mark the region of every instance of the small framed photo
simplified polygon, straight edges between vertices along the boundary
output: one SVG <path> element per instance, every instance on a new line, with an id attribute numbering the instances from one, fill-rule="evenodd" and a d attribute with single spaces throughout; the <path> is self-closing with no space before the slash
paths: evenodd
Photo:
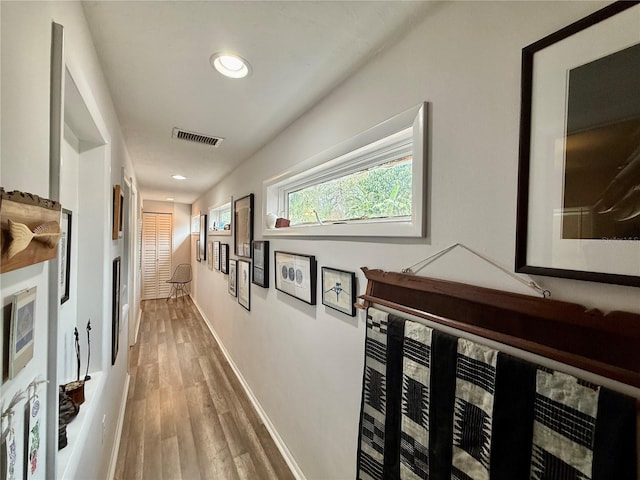
<path id="1" fill-rule="evenodd" d="M 257 285 L 265 288 L 269 288 L 269 241 L 253 241 L 253 271 L 252 282 Z"/>
<path id="2" fill-rule="evenodd" d="M 354 304 L 356 292 L 356 278 L 354 272 L 345 271 L 328 267 L 322 267 L 321 272 L 322 294 L 322 304 L 339 311 L 347 315 L 356 316 L 356 309 Z"/>
<path id="3" fill-rule="evenodd" d="M 275 283 L 276 289 L 281 291 L 312 305 L 316 305 L 316 300 L 317 264 L 314 256 L 277 251 L 274 252 L 275 268 Z"/>
<path id="4" fill-rule="evenodd" d="M 123 236 L 123 216 L 124 198 L 124 194 L 121 185 L 116 184 L 113 188 L 113 207 L 112 212 L 113 216 L 112 233 L 112 240 L 117 240 Z"/>
<path id="5" fill-rule="evenodd" d="M 60 252 L 60 265 L 59 269 L 60 279 L 59 287 L 60 297 L 60 303 L 63 304 L 70 298 L 70 282 L 71 260 L 71 243 L 72 221 L 72 211 L 65 209 L 62 210 L 61 225 L 61 233 L 59 246 Z"/>
<path id="6" fill-rule="evenodd" d="M 220 249 L 220 271 L 225 274 L 228 274 L 229 270 L 229 244 L 221 244 Z"/>
<path id="7" fill-rule="evenodd" d="M 250 194 L 239 199 L 234 202 L 234 231 L 235 235 L 234 250 L 235 255 L 247 258 L 251 258 L 251 248 L 253 236 L 253 213 L 254 195 Z"/>
<path id="8" fill-rule="evenodd" d="M 214 247 L 213 245 L 214 241 L 209 241 L 207 244 L 207 265 L 210 270 L 213 270 L 214 266 L 214 261 L 213 256 L 214 258 L 213 251 Z"/>
<path id="9" fill-rule="evenodd" d="M 245 309 L 250 310 L 250 272 L 250 262 L 243 260 L 239 260 L 237 270 L 237 279 L 238 301 Z"/>
<path id="10" fill-rule="evenodd" d="M 11 315 L 10 334 L 9 369 L 9 379 L 15 378 L 19 371 L 23 369 L 32 358 L 34 350 L 35 320 L 36 308 L 35 304 L 36 300 L 37 287 L 33 287 L 19 292 L 13 296 Z"/>
<path id="11" fill-rule="evenodd" d="M 219 271 L 220 269 L 220 248 L 221 242 L 217 241 L 211 243 L 213 243 L 213 267 L 214 269 Z"/>
<path id="12" fill-rule="evenodd" d="M 236 287 L 237 281 L 237 260 L 233 259 L 230 259 L 229 262 L 228 285 L 228 293 L 235 297 L 237 296 L 237 291 Z"/>

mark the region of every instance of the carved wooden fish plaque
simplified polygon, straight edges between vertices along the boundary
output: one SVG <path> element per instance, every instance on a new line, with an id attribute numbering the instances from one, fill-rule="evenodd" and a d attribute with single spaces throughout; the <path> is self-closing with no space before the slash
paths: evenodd
<path id="1" fill-rule="evenodd" d="M 61 206 L 59 202 L 42 198 L 36 195 L 17 191 L 7 192 L 0 187 L 0 226 L 1 230 L 0 241 L 0 274 L 57 257 L 57 247 L 61 232 L 60 228 Z"/>

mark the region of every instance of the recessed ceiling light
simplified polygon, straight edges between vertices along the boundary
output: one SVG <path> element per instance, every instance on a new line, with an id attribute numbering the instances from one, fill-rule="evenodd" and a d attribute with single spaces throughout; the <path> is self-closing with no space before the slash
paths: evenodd
<path id="1" fill-rule="evenodd" d="M 221 53 L 214 53 L 210 58 L 211 65 L 220 73 L 231 78 L 244 78 L 250 73 L 251 68 L 248 62 L 242 58 L 236 55 L 228 53 Z"/>
<path id="2" fill-rule="evenodd" d="M 173 201 L 175 200 L 174 197 L 166 197 L 166 200 L 169 201 Z"/>
<path id="3" fill-rule="evenodd" d="M 176 175 L 172 175 L 172 178 L 178 180 L 185 180 L 187 177 L 184 176 L 179 174 L 174 174 Z"/>

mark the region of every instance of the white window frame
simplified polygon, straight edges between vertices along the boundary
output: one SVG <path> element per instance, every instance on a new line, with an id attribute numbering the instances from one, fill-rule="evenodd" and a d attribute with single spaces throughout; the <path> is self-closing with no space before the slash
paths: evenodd
<path id="1" fill-rule="evenodd" d="M 195 235 L 199 234 L 200 230 L 200 216 L 201 215 L 197 214 L 191 217 L 191 235 Z"/>
<path id="2" fill-rule="evenodd" d="M 233 203 L 233 199 L 231 196 L 229 200 L 221 204 L 213 205 L 208 208 L 207 227 L 207 234 L 210 236 L 231 236 L 232 232 L 233 214 L 232 209 Z M 226 230 L 213 230 L 212 228 L 214 220 L 217 222 L 220 218 L 220 214 L 225 210 L 229 211 L 230 215 L 230 229 Z"/>
<path id="3" fill-rule="evenodd" d="M 426 130 L 426 102 L 391 118 L 348 140 L 299 164 L 294 168 L 265 181 L 263 187 L 262 235 L 266 237 L 332 237 L 337 236 L 360 237 L 397 237 L 420 238 L 426 235 L 425 209 L 427 160 Z M 404 217 L 380 218 L 333 223 L 299 225 L 282 228 L 266 228 L 266 217 L 269 212 L 286 218 L 288 193 L 313 185 L 351 174 L 369 167 L 410 154 L 412 155 L 412 215 Z"/>

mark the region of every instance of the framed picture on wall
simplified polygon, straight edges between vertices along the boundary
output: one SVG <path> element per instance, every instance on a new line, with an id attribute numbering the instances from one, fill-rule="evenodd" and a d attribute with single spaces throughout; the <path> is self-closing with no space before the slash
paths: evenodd
<path id="1" fill-rule="evenodd" d="M 265 288 L 269 288 L 269 241 L 253 241 L 253 273 L 252 282 L 257 285 Z"/>
<path id="2" fill-rule="evenodd" d="M 237 260 L 233 259 L 230 259 L 229 262 L 228 285 L 228 291 L 232 296 L 237 297 L 237 291 L 236 287 L 237 281 Z"/>
<path id="3" fill-rule="evenodd" d="M 640 105 L 640 45 L 638 33 L 639 2 L 616 2 L 548 36 L 523 49 L 516 252 L 516 270 L 523 273 L 640 286 Z"/>
<path id="4" fill-rule="evenodd" d="M 250 310 L 250 284 L 251 286 L 250 277 L 250 262 L 243 260 L 239 260 L 237 268 L 237 279 L 238 301 L 245 309 Z"/>
<path id="5" fill-rule="evenodd" d="M 72 211 L 63 208 L 61 219 L 61 233 L 59 246 L 60 252 L 60 261 L 59 270 L 60 280 L 59 285 L 60 299 L 60 303 L 63 304 L 69 299 L 70 293 L 71 255 Z"/>
<path id="6" fill-rule="evenodd" d="M 253 213 L 254 195 L 250 194 L 235 201 L 234 202 L 234 252 L 236 256 L 250 258 L 251 256 L 251 248 L 253 236 Z"/>
<path id="7" fill-rule="evenodd" d="M 275 283 L 276 289 L 312 305 L 316 305 L 316 287 L 317 267 L 315 256 L 276 251 L 274 252 L 275 264 Z"/>
<path id="8" fill-rule="evenodd" d="M 206 253 L 206 249 L 207 243 L 206 245 L 207 231 L 207 214 L 201 214 L 200 217 L 199 243 L 199 249 L 200 257 L 203 261 L 207 259 Z"/>
<path id="9" fill-rule="evenodd" d="M 213 247 L 214 242 L 210 240 L 207 244 L 207 265 L 210 270 L 214 270 L 214 262 L 213 257 L 214 259 L 213 251 L 214 245 Z"/>
<path id="10" fill-rule="evenodd" d="M 121 185 L 115 184 L 113 190 L 113 203 L 112 216 L 113 220 L 112 231 L 112 240 L 118 240 L 123 234 L 123 222 L 124 196 Z"/>
<path id="11" fill-rule="evenodd" d="M 220 260 L 221 262 L 220 254 L 221 242 L 217 241 L 213 241 L 213 266 L 215 270 L 220 270 Z"/>
<path id="12" fill-rule="evenodd" d="M 196 259 L 199 263 L 200 262 L 202 261 L 200 245 L 200 239 L 197 239 L 196 242 Z"/>
<path id="13" fill-rule="evenodd" d="M 9 336 L 10 340 L 9 345 L 9 379 L 14 378 L 27 364 L 32 359 L 34 350 L 35 327 L 36 301 L 37 287 L 31 287 L 31 288 L 23 290 L 13 295 L 11 310 L 11 318 Z"/>
<path id="14" fill-rule="evenodd" d="M 322 267 L 321 272 L 322 294 L 322 304 L 350 316 L 356 316 L 355 298 L 356 294 L 356 280 L 355 273 L 328 267 Z"/>
<path id="15" fill-rule="evenodd" d="M 229 270 L 229 245 L 227 244 L 221 244 L 220 251 L 220 269 L 222 273 L 227 274 L 228 274 Z"/>
<path id="16" fill-rule="evenodd" d="M 121 274 L 121 258 L 120 256 L 113 260 L 112 292 L 112 349 L 111 362 L 114 366 L 118 353 L 119 347 L 120 315 L 120 296 Z"/>

